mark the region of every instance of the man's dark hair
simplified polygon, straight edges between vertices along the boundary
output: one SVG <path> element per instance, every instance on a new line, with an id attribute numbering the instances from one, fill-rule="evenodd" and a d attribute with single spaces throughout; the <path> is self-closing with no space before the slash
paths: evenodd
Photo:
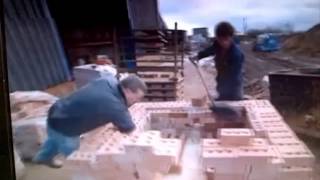
<path id="1" fill-rule="evenodd" d="M 234 31 L 235 31 L 233 26 L 230 23 L 226 22 L 220 22 L 220 23 L 216 25 L 215 30 L 215 36 L 218 37 L 229 37 L 234 35 Z"/>
<path id="2" fill-rule="evenodd" d="M 120 85 L 124 88 L 129 89 L 134 92 L 137 92 L 138 89 L 142 90 L 145 94 L 147 91 L 147 87 L 143 80 L 138 77 L 139 76 L 133 75 L 128 75 L 130 76 L 126 77 L 120 81 Z"/>

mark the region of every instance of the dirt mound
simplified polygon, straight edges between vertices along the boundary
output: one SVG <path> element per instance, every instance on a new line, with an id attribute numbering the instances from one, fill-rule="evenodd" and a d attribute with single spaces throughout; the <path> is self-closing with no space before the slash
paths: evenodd
<path id="1" fill-rule="evenodd" d="M 318 24 L 313 27 L 307 31 L 303 33 L 295 35 L 285 40 L 284 45 L 284 50 L 294 53 L 299 54 L 303 54 L 311 56 L 320 56 L 320 24 Z"/>

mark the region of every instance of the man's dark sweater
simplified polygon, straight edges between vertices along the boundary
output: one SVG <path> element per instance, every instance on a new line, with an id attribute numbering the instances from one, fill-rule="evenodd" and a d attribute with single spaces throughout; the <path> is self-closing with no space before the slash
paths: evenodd
<path id="1" fill-rule="evenodd" d="M 95 80 L 90 83 L 69 96 L 59 100 L 50 108 L 48 116 L 48 126 L 53 129 L 67 136 L 77 136 L 110 122 L 114 124 L 121 132 L 131 132 L 135 127 L 128 110 L 126 99 L 122 90 L 118 82 L 114 77 L 110 76 L 111 77 L 106 77 Z"/>
<path id="2" fill-rule="evenodd" d="M 198 60 L 215 54 L 215 64 L 217 72 L 217 78 L 216 76 L 217 86 L 217 90 L 219 94 L 219 100 L 241 100 L 243 97 L 243 81 L 242 68 L 244 61 L 244 56 L 238 46 L 234 42 L 231 46 L 224 55 L 221 48 L 217 42 L 215 41 L 212 46 L 198 53 Z"/>

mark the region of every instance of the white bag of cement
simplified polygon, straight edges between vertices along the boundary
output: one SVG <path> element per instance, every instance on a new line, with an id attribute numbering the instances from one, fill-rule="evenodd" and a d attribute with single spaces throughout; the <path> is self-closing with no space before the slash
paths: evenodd
<path id="1" fill-rule="evenodd" d="M 17 180 L 22 179 L 22 178 L 25 173 L 25 167 L 21 160 L 20 156 L 19 155 L 15 149 L 14 150 L 15 169 L 16 177 Z"/>
<path id="2" fill-rule="evenodd" d="M 13 142 L 22 159 L 27 160 L 31 160 L 38 151 L 45 140 L 47 135 L 46 130 L 46 116 L 42 116 L 44 117 L 33 118 L 35 119 L 20 120 L 12 123 L 13 131 Z"/>
<path id="3" fill-rule="evenodd" d="M 52 95 L 42 91 L 15 91 L 17 92 L 10 93 L 10 104 L 12 105 L 16 105 L 18 104 L 32 101 L 33 102 L 41 102 L 54 103 L 58 98 Z"/>
<path id="4" fill-rule="evenodd" d="M 74 73 L 75 78 L 75 82 L 78 88 L 79 88 L 85 85 L 89 82 L 98 78 L 111 75 L 114 76 L 118 75 L 117 74 L 117 71 L 115 67 L 111 65 L 102 65 L 90 64 L 86 64 L 88 65 L 84 65 L 75 67 L 73 71 Z"/>
<path id="5" fill-rule="evenodd" d="M 43 116 L 47 116 L 48 111 L 52 104 L 58 100 L 58 98 L 54 96 L 44 92 L 40 91 L 18 91 L 10 94 L 11 110 L 11 115 L 12 121 L 15 121 L 23 119 L 29 119 Z"/>

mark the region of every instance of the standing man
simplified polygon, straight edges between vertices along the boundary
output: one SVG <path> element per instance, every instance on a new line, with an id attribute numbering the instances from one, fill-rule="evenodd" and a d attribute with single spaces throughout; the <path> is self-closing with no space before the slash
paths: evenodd
<path id="1" fill-rule="evenodd" d="M 230 23 L 226 22 L 220 22 L 215 28 L 215 36 L 216 38 L 211 46 L 203 51 L 199 52 L 197 56 L 191 59 L 198 61 L 203 58 L 213 55 L 215 55 L 215 65 L 217 72 L 216 83 L 217 81 L 217 90 L 219 94 L 218 100 L 241 100 L 243 97 L 243 77 L 242 72 L 244 60 L 244 56 L 237 44 L 233 41 L 234 35 L 234 28 Z"/>
<path id="2" fill-rule="evenodd" d="M 128 133 L 134 130 L 135 126 L 128 110 L 128 107 L 139 101 L 141 101 L 147 89 L 145 83 L 135 75 L 131 75 L 119 82 L 112 76 L 101 78 L 93 81 L 67 97 L 59 100 L 50 108 L 47 121 L 47 130 L 48 138 L 38 153 L 33 160 L 35 163 L 47 165 L 51 167 L 58 168 L 62 166 L 63 162 L 55 157 L 60 154 L 63 159 L 79 148 L 80 144 L 80 135 L 108 123 L 112 123 L 117 127 L 120 132 Z"/>

